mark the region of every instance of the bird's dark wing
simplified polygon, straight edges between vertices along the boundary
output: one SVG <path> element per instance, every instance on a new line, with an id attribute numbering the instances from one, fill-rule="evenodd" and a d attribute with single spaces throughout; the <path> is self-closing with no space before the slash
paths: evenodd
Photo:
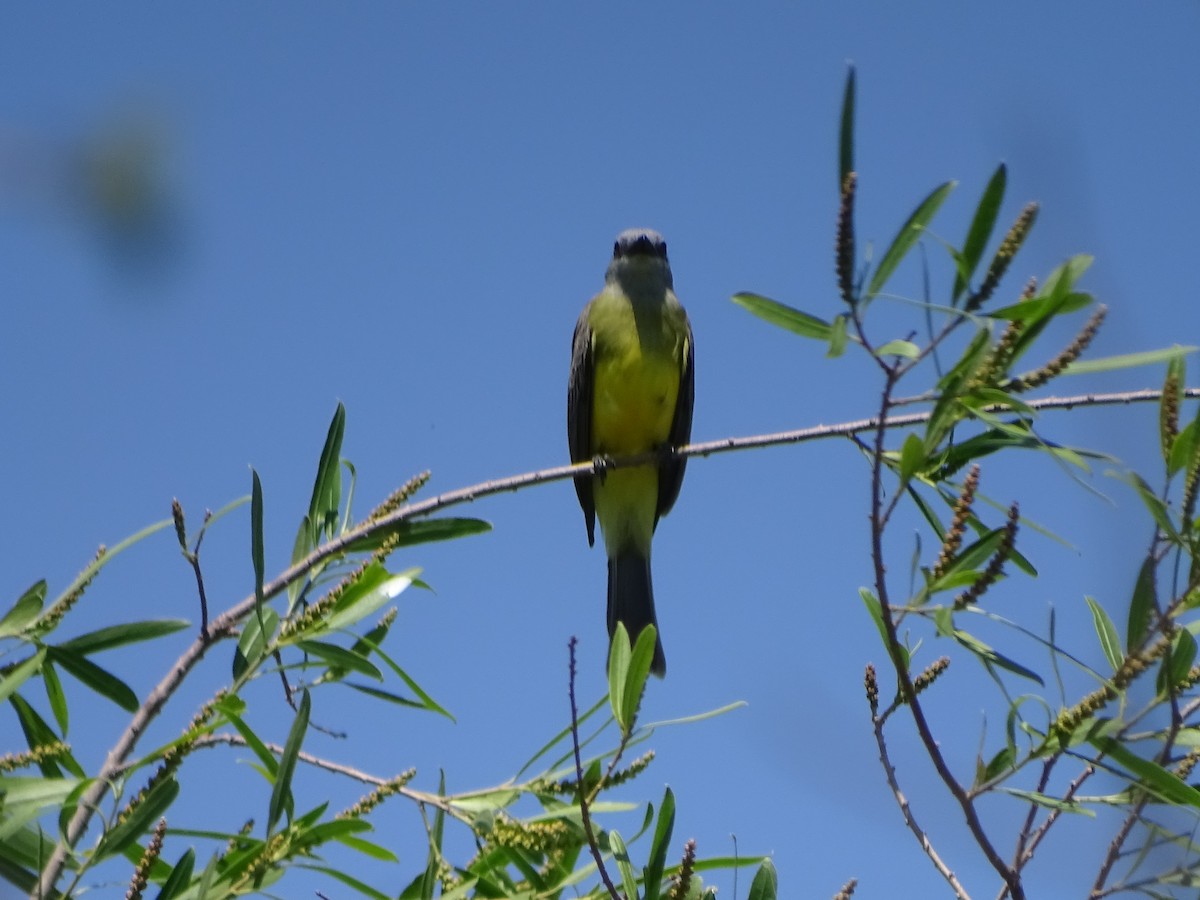
<path id="1" fill-rule="evenodd" d="M 691 327 L 688 323 L 683 365 L 675 410 L 667 443 L 672 447 L 680 447 L 690 443 L 694 401 L 694 345 Z M 686 466 L 686 459 L 673 459 L 660 464 L 656 519 L 669 512 L 679 495 Z"/>
<path id="2" fill-rule="evenodd" d="M 573 338 L 571 364 L 568 387 L 567 427 L 570 458 L 573 463 L 588 461 L 593 457 L 591 436 L 592 426 L 593 370 L 592 334 L 588 321 L 588 309 L 586 308 L 577 323 Z M 595 510 L 591 477 L 576 477 L 574 481 L 576 491 L 585 519 L 590 546 L 594 544 Z"/>

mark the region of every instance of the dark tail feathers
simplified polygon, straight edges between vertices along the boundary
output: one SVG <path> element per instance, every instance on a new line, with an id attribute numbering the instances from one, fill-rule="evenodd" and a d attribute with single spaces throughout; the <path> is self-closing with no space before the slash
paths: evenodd
<path id="1" fill-rule="evenodd" d="M 607 619 L 610 641 L 618 622 L 624 623 L 632 644 L 636 643 L 637 637 L 645 626 L 652 624 L 658 629 L 655 612 L 649 560 L 632 551 L 626 551 L 608 560 L 608 602 Z M 660 677 L 665 676 L 666 665 L 659 631 L 650 672 Z"/>

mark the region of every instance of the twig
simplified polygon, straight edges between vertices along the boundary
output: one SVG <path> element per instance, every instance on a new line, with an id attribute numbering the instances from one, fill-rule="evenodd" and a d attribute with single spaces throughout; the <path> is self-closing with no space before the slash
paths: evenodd
<path id="1" fill-rule="evenodd" d="M 569 694 L 571 714 L 571 731 L 580 805 L 581 819 L 589 848 L 597 867 L 601 879 L 613 900 L 620 900 L 620 896 L 607 872 L 592 826 L 587 804 L 578 733 L 578 715 L 575 695 L 577 638 L 573 636 L 569 642 Z"/>
<path id="2" fill-rule="evenodd" d="M 916 838 L 921 847 L 934 866 L 951 887 L 959 900 L 969 900 L 969 896 L 955 875 L 940 857 L 933 846 L 926 832 L 917 822 L 906 797 L 899 786 L 894 767 L 890 759 L 883 731 L 886 716 L 874 715 L 873 720 L 874 730 L 880 761 L 885 773 L 886 779 L 904 819 L 906 825 Z"/>
<path id="3" fill-rule="evenodd" d="M 255 608 L 256 598 L 253 593 L 213 620 L 208 630 L 197 637 L 149 694 L 110 750 L 95 779 L 81 795 L 76 810 L 42 870 L 39 881 L 29 896 L 35 900 L 50 896 L 71 851 L 86 830 L 112 780 L 132 754 L 142 734 L 212 644 L 235 635 L 238 623 Z M 421 502 L 407 504 L 383 516 L 362 523 L 317 548 L 263 586 L 263 599 L 270 599 L 307 575 L 320 562 L 345 554 L 354 542 L 412 519 L 489 496 L 535 485 L 595 474 L 594 461 L 555 467 L 494 480 L 448 492 Z M 680 458 L 706 456 L 727 452 L 817 440 L 922 424 L 928 420 L 930 412 L 894 416 L 883 416 L 790 431 L 696 443 L 675 450 Z M 1029 399 L 1025 405 L 1037 410 L 1068 409 L 1081 406 L 1125 405 L 1159 400 L 1162 390 L 1145 389 L 1135 391 Z M 659 451 L 604 461 L 604 469 L 628 467 L 661 460 Z M 1200 387 L 1182 390 L 1183 397 L 1200 398 Z M 1002 411 L 1005 407 L 989 407 L 989 411 Z"/>

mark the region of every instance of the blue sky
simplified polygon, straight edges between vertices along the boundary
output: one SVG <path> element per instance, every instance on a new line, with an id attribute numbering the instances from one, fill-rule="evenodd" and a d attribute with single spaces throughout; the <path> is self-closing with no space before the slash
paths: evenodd
<path id="1" fill-rule="evenodd" d="M 697 441 L 861 418 L 874 412 L 879 381 L 872 366 L 770 328 L 728 301 L 750 289 L 827 317 L 838 312 L 831 253 L 836 205 L 836 123 L 847 60 L 858 65 L 859 240 L 887 241 L 925 192 L 950 177 L 961 181 L 934 230 L 958 241 L 996 163 L 1010 166 L 1003 221 L 1036 198 L 1042 217 L 1010 276 L 1009 291 L 1079 251 L 1097 256 L 1084 284 L 1111 309 L 1093 356 L 1199 342 L 1200 312 L 1189 283 L 1200 194 L 1197 4 L 742 4 L 468 5 L 265 3 L 194 10 L 146 5 L 8 8 L 0 35 L 0 197 L 0 290 L 7 312 L 0 363 L 8 515 L 0 519 L 0 598 L 13 598 L 41 576 L 61 589 L 96 550 L 166 515 L 177 496 L 193 519 L 249 491 L 252 464 L 266 490 L 268 570 L 285 566 L 329 419 L 339 400 L 349 411 L 344 454 L 356 464 L 360 513 L 419 470 L 433 470 L 427 494 L 565 462 L 565 389 L 571 330 L 582 304 L 599 288 L 614 234 L 631 225 L 662 230 L 696 335 Z M 655 584 L 670 677 L 651 686 L 643 717 L 666 719 L 745 699 L 749 706 L 717 720 L 659 732 L 637 795 L 657 798 L 669 783 L 679 802 L 675 845 L 694 835 L 704 855 L 773 853 L 785 896 L 828 896 L 853 875 L 864 897 L 937 896 L 943 886 L 902 824 L 877 762 L 861 688 L 863 664 L 885 658 L 856 593 L 868 581 L 867 470 L 851 443 L 832 441 L 692 461 L 679 502 L 655 539 Z M 590 550 L 571 487 L 565 482 L 489 499 L 463 511 L 494 523 L 490 535 L 396 555 L 393 566 L 421 565 L 434 591 L 403 594 L 393 650 L 458 723 L 317 694 L 314 718 L 351 736 L 342 742 L 316 737 L 309 748 L 383 775 L 417 765 L 417 785 L 458 790 L 501 782 L 566 721 L 566 639 L 579 635 L 584 699 L 603 693 L 604 557 Z M 1031 533 L 1023 547 L 1042 573 L 996 593 L 1007 614 L 1043 628 L 1052 603 L 1082 657 L 1100 659 L 1082 596 L 1123 604 L 1149 533 L 1137 500 L 1099 465 L 1083 487 L 1050 462 L 1034 456 L 985 467 L 984 490 L 1070 540 L 1069 548 Z M 158 135 L 169 237 L 147 254 L 107 230 L 64 174 L 76 154 L 130 121 Z M 69 623 L 72 630 L 149 617 L 195 617 L 194 583 L 166 531 L 106 569 Z M 995 881 L 902 725 L 892 736 L 902 782 L 943 854 L 973 894 L 994 895 Z M 966 657 L 957 684 L 930 701 L 956 771 L 969 774 L 983 728 L 994 743 L 1004 711 Z M 1156 476 L 1154 411 L 1148 408 L 1047 416 L 1049 437 L 1104 448 Z M 1101 823 L 1067 827 L 1032 872 L 1038 895 L 1081 895 L 1112 832 Z M 211 533 L 203 549 L 211 603 L 228 607 L 253 587 L 244 511 Z M 237 829 L 247 791 L 270 792 L 232 752 L 194 763 L 221 778 L 185 801 L 215 828 Z M 394 842 L 403 866 L 361 870 L 372 883 L 397 892 L 423 856 L 416 812 L 399 802 L 380 816 L 377 839 Z M 218 647 L 148 740 L 169 740 L 227 674 L 231 647 Z M 94 766 L 117 734 L 119 717 L 78 704 L 71 737 Z M 106 661 L 142 694 L 175 658 L 164 651 Z M 1062 392 L 1158 386 L 1159 370 L 1061 383 Z M 263 731 L 285 734 L 281 702 L 263 687 Z M 353 798 L 357 789 L 314 778 L 309 797 Z M 927 241 L 936 292 L 950 282 L 938 243 Z M 899 572 L 912 552 L 913 521 L 891 549 Z M 908 265 L 895 287 L 917 296 L 921 273 Z M 998 800 L 984 809 L 1002 827 L 1012 816 Z"/>

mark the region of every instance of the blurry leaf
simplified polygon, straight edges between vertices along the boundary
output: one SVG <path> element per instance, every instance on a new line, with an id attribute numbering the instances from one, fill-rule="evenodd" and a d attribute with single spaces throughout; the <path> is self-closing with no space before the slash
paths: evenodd
<path id="1" fill-rule="evenodd" d="M 960 266 L 952 292 L 952 304 L 968 289 L 970 279 L 976 269 L 992 233 L 1005 193 L 1007 172 L 1005 164 L 1000 164 L 987 184 L 974 215 L 959 258 Z"/>
<path id="2" fill-rule="evenodd" d="M 292 556 L 290 562 L 292 566 L 296 565 L 308 555 L 314 548 L 310 538 L 311 530 L 310 519 L 306 515 L 300 522 L 294 542 Z M 307 580 L 298 578 L 289 583 L 287 588 L 288 602 L 287 610 L 288 616 L 292 613 L 300 593 Z"/>
<path id="3" fill-rule="evenodd" d="M 255 580 L 255 592 L 261 625 L 261 608 L 264 600 L 263 587 L 265 569 L 264 556 L 263 517 L 263 496 L 260 478 L 252 467 L 251 523 L 252 553 L 252 561 Z"/>
<path id="4" fill-rule="evenodd" d="M 1111 737 L 1095 736 L 1088 741 L 1095 747 L 1134 775 L 1142 786 L 1165 801 L 1176 805 L 1200 807 L 1200 791 L 1184 782 L 1180 778 L 1156 763 L 1142 758 Z"/>
<path id="5" fill-rule="evenodd" d="M 147 620 L 110 626 L 96 630 L 63 642 L 59 647 L 82 655 L 90 655 L 100 651 L 142 641 L 151 640 L 174 633 L 188 627 L 189 621 L 177 619 Z"/>
<path id="6" fill-rule="evenodd" d="M 838 358 L 844 354 L 848 339 L 847 328 L 848 316 L 839 313 L 832 321 L 827 358 Z"/>
<path id="7" fill-rule="evenodd" d="M 378 530 L 347 545 L 346 552 L 353 553 L 372 551 L 379 548 L 392 534 L 397 536 L 396 548 L 437 541 L 450 540 L 485 533 L 492 530 L 492 526 L 488 521 L 464 517 L 441 517 L 439 518 L 405 520 L 390 528 Z"/>
<path id="8" fill-rule="evenodd" d="M 628 634 L 623 622 L 618 621 L 616 628 L 611 637 L 607 671 L 608 677 L 610 702 L 614 718 L 623 734 L 629 734 L 632 712 L 625 708 L 625 687 L 628 676 L 632 654 Z"/>
<path id="9" fill-rule="evenodd" d="M 140 704 L 135 693 L 121 680 L 85 657 L 62 647 L 48 647 L 49 657 L 83 684 L 102 696 L 106 697 L 128 712 L 136 712 Z"/>
<path id="10" fill-rule="evenodd" d="M 154 826 L 175 800 L 179 792 L 179 785 L 174 777 L 168 777 L 152 787 L 140 802 L 134 805 L 129 815 L 104 834 L 92 858 L 95 861 L 119 854 Z"/>
<path id="11" fill-rule="evenodd" d="M 16 714 L 26 740 L 26 745 L 31 749 L 58 742 L 60 738 L 33 707 L 19 693 L 12 693 L 8 699 Z M 67 752 L 58 754 L 54 759 L 45 759 L 38 763 L 38 767 L 45 778 L 58 779 L 63 778 L 59 763 L 79 779 L 85 778 L 85 772 L 71 754 Z"/>
<path id="12" fill-rule="evenodd" d="M 32 656 L 15 666 L 12 670 L 0 677 L 0 701 L 6 699 L 11 695 L 26 681 L 39 670 L 48 650 L 43 647 Z"/>
<path id="13" fill-rule="evenodd" d="M 904 340 L 892 340 L 875 349 L 875 356 L 880 357 L 892 355 L 910 359 L 916 359 L 920 354 L 920 350 L 915 344 L 910 341 Z"/>
<path id="14" fill-rule="evenodd" d="M 776 900 L 778 882 L 777 873 L 771 859 L 764 859 L 756 873 L 747 896 L 747 900 Z"/>
<path id="15" fill-rule="evenodd" d="M 915 433 L 909 433 L 905 439 L 901 449 L 900 456 L 899 476 L 902 482 L 908 482 L 922 467 L 925 462 L 925 454 L 924 441 Z"/>
<path id="16" fill-rule="evenodd" d="M 1004 773 L 1014 769 L 1015 751 L 1012 746 L 1006 746 L 996 753 L 983 769 L 978 784 L 986 784 Z"/>
<path id="17" fill-rule="evenodd" d="M 885 650 L 889 647 L 888 634 L 883 618 L 884 613 L 879 601 L 872 591 L 864 587 L 860 587 L 859 594 L 878 630 Z M 910 660 L 908 650 L 901 644 L 898 648 L 902 656 L 903 667 L 907 669 Z"/>
<path id="18" fill-rule="evenodd" d="M 332 668 L 354 671 L 379 681 L 383 682 L 383 676 L 379 669 L 360 655 L 339 646 L 325 642 L 310 640 L 298 641 L 297 646 L 306 652 L 318 657 Z"/>
<path id="19" fill-rule="evenodd" d="M 314 547 L 321 543 L 322 535 L 332 536 L 336 529 L 341 494 L 340 457 L 345 425 L 345 407 L 339 402 L 329 427 L 319 462 L 308 514 L 311 542 Z"/>
<path id="20" fill-rule="evenodd" d="M 1176 345 L 1172 348 L 1111 356 L 1093 360 L 1077 360 L 1069 364 L 1061 374 L 1072 375 L 1089 374 L 1152 365 L 1179 358 L 1184 355 L 1196 352 L 1200 347 Z"/>
<path id="21" fill-rule="evenodd" d="M 167 518 L 151 525 L 122 540 L 95 559 L 80 572 L 69 586 L 49 605 L 51 609 L 68 596 L 84 589 L 95 577 L 97 573 L 120 553 L 156 532 L 174 525 L 172 518 Z"/>
<path id="22" fill-rule="evenodd" d="M 845 84 L 840 118 L 839 141 L 839 175 L 837 188 L 840 193 L 847 175 L 854 170 L 854 126 L 856 91 L 856 74 L 853 66 L 849 66 Z"/>
<path id="23" fill-rule="evenodd" d="M 279 615 L 273 608 L 266 607 L 261 610 L 260 615 L 248 618 L 243 628 L 234 657 L 233 666 L 233 676 L 235 680 L 240 680 L 246 672 L 261 660 L 269 643 L 276 633 L 279 621 Z"/>
<path id="24" fill-rule="evenodd" d="M 616 830 L 609 830 L 608 835 L 609 845 L 621 879 L 621 883 L 627 898 L 635 898 L 639 896 L 633 870 L 624 841 Z"/>
<path id="25" fill-rule="evenodd" d="M 831 340 L 833 333 L 833 326 L 821 319 L 757 294 L 742 292 L 733 295 L 732 300 L 756 316 L 768 322 L 798 335 L 823 341 Z"/>
<path id="26" fill-rule="evenodd" d="M 1160 694 L 1167 695 L 1183 683 L 1188 676 L 1197 654 L 1197 642 L 1187 627 L 1176 630 L 1174 641 L 1159 670 L 1157 690 Z"/>
<path id="27" fill-rule="evenodd" d="M 671 789 L 667 786 L 659 809 L 653 838 L 643 880 L 645 896 L 643 900 L 657 900 L 659 893 L 675 819 L 675 799 Z"/>
<path id="28" fill-rule="evenodd" d="M 31 623 L 35 621 L 43 606 L 46 595 L 47 585 L 46 580 L 40 580 L 27 589 L 0 621 L 0 637 L 15 635 L 20 633 Z"/>
<path id="29" fill-rule="evenodd" d="M 163 884 L 155 900 L 171 900 L 184 892 L 190 883 L 194 868 L 195 856 L 194 848 L 189 847 L 180 858 Z"/>
<path id="30" fill-rule="evenodd" d="M 283 814 L 291 805 L 291 785 L 302 744 L 308 728 L 311 705 L 310 693 L 305 689 L 301 694 L 301 701 L 280 758 L 269 807 L 267 833 L 272 835 Z"/>
<path id="31" fill-rule="evenodd" d="M 1157 607 L 1157 595 L 1156 580 L 1157 568 L 1153 552 L 1144 559 L 1138 574 L 1130 604 L 1126 640 L 1126 653 L 1133 653 L 1140 647 L 1145 637 L 1153 613 Z"/>
<path id="32" fill-rule="evenodd" d="M 438 703 L 413 679 L 378 646 L 374 644 L 373 649 L 375 654 L 384 665 L 400 678 L 419 697 L 422 708 L 428 711 L 439 713 L 455 722 L 454 716 Z M 359 686 L 359 690 L 370 691 L 371 689 Z"/>
<path id="33" fill-rule="evenodd" d="M 1171 476 L 1190 467 L 1200 449 L 1200 407 L 1198 407 L 1198 416 L 1182 428 L 1172 443 L 1167 461 L 1167 475 Z"/>
<path id="34" fill-rule="evenodd" d="M 278 761 L 276 757 L 266 745 L 241 717 L 226 710 L 224 714 L 228 721 L 245 741 L 247 746 L 252 750 L 263 766 L 266 771 L 274 777 L 278 770 Z"/>
<path id="35" fill-rule="evenodd" d="M 64 738 L 67 737 L 69 720 L 67 703 L 61 682 L 51 661 L 46 661 L 42 669 L 42 678 L 51 710 Z"/>
<path id="36" fill-rule="evenodd" d="M 1079 814 L 1094 818 L 1096 813 L 1092 810 L 1075 801 L 1067 801 L 1038 792 L 1007 787 L 1000 787 L 1003 792 L 1019 799 L 1045 808 L 1062 812 Z"/>
<path id="37" fill-rule="evenodd" d="M 355 581 L 344 589 L 336 604 L 322 624 L 324 629 L 334 631 L 347 628 L 377 611 L 395 598 L 410 586 L 421 570 L 417 568 L 411 568 L 393 576 L 382 564 L 372 562 L 366 567 Z"/>
<path id="38" fill-rule="evenodd" d="M 880 260 L 866 291 L 866 297 L 877 295 L 904 257 L 924 232 L 926 227 L 955 186 L 955 182 L 951 181 L 941 185 L 929 194 L 916 208 L 902 227 Z"/>
<path id="39" fill-rule="evenodd" d="M 632 649 L 628 671 L 625 679 L 623 708 L 629 715 L 628 727 L 631 728 L 638 712 L 652 663 L 657 637 L 656 627 L 652 624 L 644 627 Z"/>
<path id="40" fill-rule="evenodd" d="M 345 680 L 344 686 L 372 697 L 391 703 L 411 708 L 422 709 L 428 708 L 425 703 L 368 685 L 359 684 Z"/>
<path id="41" fill-rule="evenodd" d="M 1120 640 L 1114 624 L 1104 609 L 1089 595 L 1085 599 L 1091 611 L 1095 629 L 1105 656 L 1114 672 L 1120 668 L 1124 660 L 1124 655 L 1121 650 Z"/>
<path id="42" fill-rule="evenodd" d="M 386 862 L 399 863 L 399 857 L 391 850 L 366 840 L 348 835 L 337 836 L 338 842 L 371 858 Z"/>
<path id="43" fill-rule="evenodd" d="M 1089 293 L 1073 292 L 1057 298 L 1041 295 L 988 313 L 989 317 L 1002 320 L 1020 322 L 1026 325 L 1033 323 L 1041 323 L 1054 314 L 1068 314 L 1085 308 L 1095 300 Z"/>
<path id="44" fill-rule="evenodd" d="M 1023 666 L 1004 655 L 969 633 L 956 629 L 953 633 L 953 637 L 958 643 L 981 659 L 986 665 L 993 665 L 1006 670 L 1044 686 L 1042 678 L 1035 672 Z"/>

